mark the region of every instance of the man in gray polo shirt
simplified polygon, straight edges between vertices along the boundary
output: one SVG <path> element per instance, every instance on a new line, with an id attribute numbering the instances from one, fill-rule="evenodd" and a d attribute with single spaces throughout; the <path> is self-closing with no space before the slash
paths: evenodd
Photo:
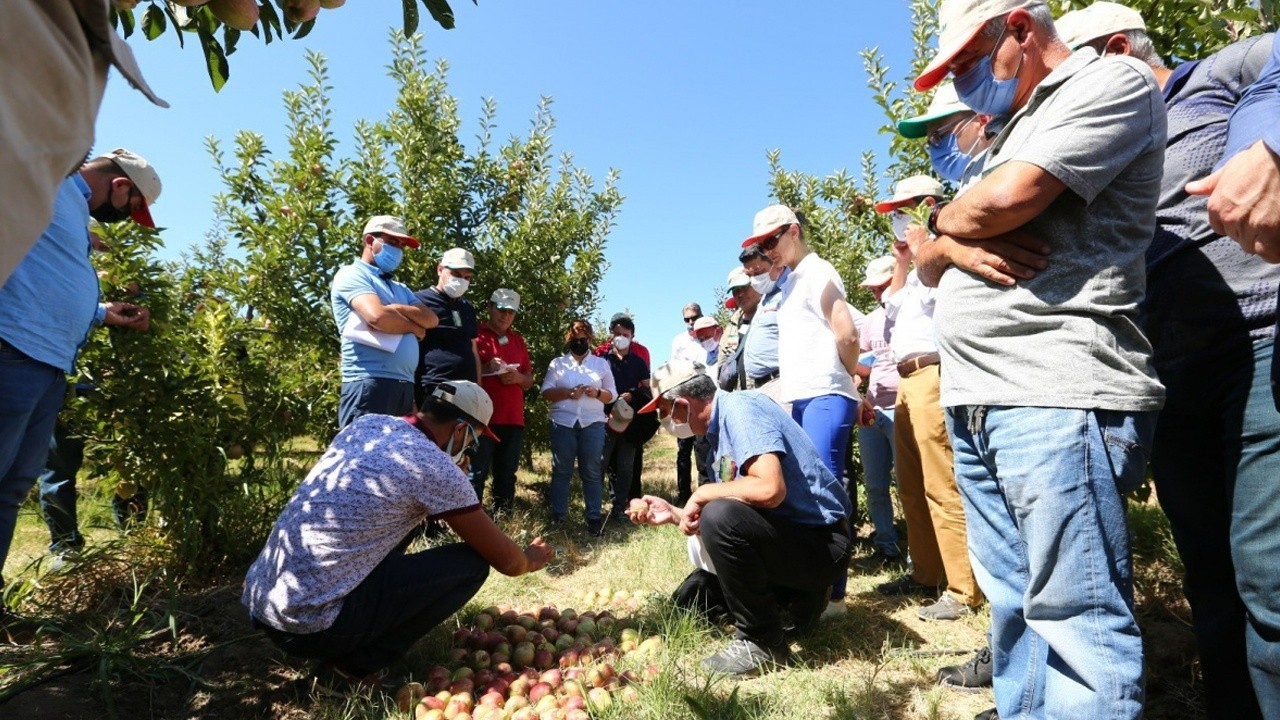
<path id="1" fill-rule="evenodd" d="M 940 11 L 940 51 L 914 85 L 924 91 L 952 72 L 960 99 L 978 112 L 1011 119 L 989 150 L 982 179 L 951 203 L 937 206 L 928 223 L 937 240 L 923 245 L 916 264 L 925 282 L 940 282 L 935 325 L 942 360 L 941 401 L 947 409 L 975 571 L 991 603 L 994 686 L 999 717 L 1138 719 L 1143 705 L 1143 650 L 1132 601 L 1132 570 L 1123 493 L 1142 482 L 1155 419 L 1165 394 L 1152 368 L 1151 348 L 1135 321 L 1144 286 L 1144 253 L 1154 232 L 1167 122 L 1159 88 L 1148 66 L 1127 57 L 1102 60 L 1088 48 L 1073 54 L 1060 40 L 1042 0 L 943 0 Z"/>

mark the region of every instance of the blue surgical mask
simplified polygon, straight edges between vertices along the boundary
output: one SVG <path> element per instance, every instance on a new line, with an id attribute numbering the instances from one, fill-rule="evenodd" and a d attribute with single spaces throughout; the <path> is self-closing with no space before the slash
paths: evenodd
<path id="1" fill-rule="evenodd" d="M 384 241 L 380 250 L 373 255 L 374 263 L 383 273 L 390 273 L 395 271 L 401 263 L 403 256 L 403 250 L 399 247 L 387 244 Z"/>
<path id="2" fill-rule="evenodd" d="M 957 140 L 954 134 L 948 134 L 939 146 L 928 143 L 928 151 L 932 166 L 937 175 L 946 180 L 957 183 L 962 180 L 964 173 L 972 159 L 959 149 Z"/>
<path id="3" fill-rule="evenodd" d="M 1003 30 L 991 54 L 978 61 L 968 70 L 955 78 L 954 85 L 960 100 L 971 109 L 978 113 L 996 116 L 1009 115 L 1018 87 L 1018 73 L 1021 67 L 1022 59 L 1020 55 L 1019 64 L 1012 77 L 1003 81 L 995 78 L 992 66 L 992 58 L 999 48 L 1004 36 Z"/>

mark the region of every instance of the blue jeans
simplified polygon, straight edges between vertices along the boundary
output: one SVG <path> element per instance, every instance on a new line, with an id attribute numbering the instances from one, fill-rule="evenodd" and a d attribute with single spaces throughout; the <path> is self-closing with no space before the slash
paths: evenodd
<path id="1" fill-rule="evenodd" d="M 7 558 L 15 529 L 19 508 L 45 466 L 56 419 L 65 399 L 66 381 L 63 371 L 50 365 L 34 360 L 0 340 L 0 570 Z"/>
<path id="2" fill-rule="evenodd" d="M 68 434 L 65 425 L 57 423 L 51 439 L 45 471 L 39 476 L 39 497 L 43 517 L 50 532 L 50 551 L 55 554 L 71 549 L 83 547 L 84 539 L 78 528 L 76 477 L 83 461 L 84 440 Z"/>
<path id="3" fill-rule="evenodd" d="M 867 500 L 867 512 L 875 528 L 875 546 L 887 554 L 898 555 L 902 552 L 898 545 L 897 529 L 894 524 L 894 511 L 891 497 L 892 473 L 895 463 L 896 446 L 893 426 L 895 409 L 882 410 L 877 408 L 875 412 L 875 424 L 869 427 L 858 427 L 858 434 Z"/>
<path id="4" fill-rule="evenodd" d="M 956 477 L 965 507 L 969 547 L 975 576 L 990 602 L 995 697 L 1000 718 L 1055 718 L 1113 720 L 1140 718 L 1143 710 L 1143 647 L 1133 608 L 1132 567 L 1124 494 L 1143 482 L 1156 414 L 1055 408 L 957 406 L 946 411 L 954 446 Z"/>
<path id="5" fill-rule="evenodd" d="M 471 464 L 470 480 L 478 498 L 483 501 L 485 483 L 491 468 L 493 473 L 492 506 L 495 510 L 509 509 L 514 502 L 517 472 L 521 453 L 523 426 L 513 425 L 493 425 L 489 427 L 499 438 L 498 442 L 484 435 L 479 438 L 477 450 Z"/>
<path id="6" fill-rule="evenodd" d="M 478 592 L 488 575 L 489 565 L 474 549 L 463 543 L 439 546 L 411 554 L 402 552 L 406 542 L 376 566 L 364 580 L 344 598 L 340 612 L 331 627 L 315 633 L 299 634 L 283 632 L 256 622 L 276 645 L 290 655 L 327 660 L 345 672 L 361 676 L 380 670 L 400 657 L 422 637 L 460 609 Z"/>
<path id="7" fill-rule="evenodd" d="M 793 420 L 802 427 L 813 443 L 821 460 L 838 480 L 844 477 L 844 465 L 857 405 L 853 399 L 840 395 L 833 394 L 793 401 L 791 412 Z M 847 582 L 847 563 L 837 574 L 833 581 L 832 600 L 844 599 Z"/>
<path id="8" fill-rule="evenodd" d="M 408 380 L 398 380 L 387 378 L 368 378 L 360 380 L 344 381 L 341 385 L 339 407 L 339 429 L 344 428 L 360 416 L 367 414 L 383 414 L 397 416 L 410 415 L 414 410 L 414 384 Z"/>
<path id="9" fill-rule="evenodd" d="M 579 476 L 582 482 L 585 507 L 585 517 L 588 522 L 598 521 L 601 517 L 602 487 L 602 462 L 606 423 L 598 422 L 583 426 L 566 427 L 553 422 L 550 425 L 550 442 L 552 455 L 551 506 L 553 518 L 563 520 L 567 514 L 570 491 L 570 481 L 576 459 Z"/>

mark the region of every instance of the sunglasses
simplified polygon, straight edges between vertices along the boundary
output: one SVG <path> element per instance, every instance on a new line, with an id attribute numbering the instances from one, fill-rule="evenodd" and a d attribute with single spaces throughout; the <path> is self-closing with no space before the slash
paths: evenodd
<path id="1" fill-rule="evenodd" d="M 791 225 L 787 224 L 780 227 L 776 233 L 765 240 L 761 241 L 758 245 L 763 252 L 768 252 L 774 250 L 782 237 L 786 234 Z"/>
<path id="2" fill-rule="evenodd" d="M 684 322 L 691 325 L 701 318 L 700 314 L 694 316 L 684 317 Z"/>

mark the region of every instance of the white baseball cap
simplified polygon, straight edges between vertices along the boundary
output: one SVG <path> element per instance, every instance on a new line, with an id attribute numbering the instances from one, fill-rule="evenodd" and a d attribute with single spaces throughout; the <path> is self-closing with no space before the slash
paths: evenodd
<path id="1" fill-rule="evenodd" d="M 488 427 L 488 423 L 492 416 L 493 406 L 489 395 L 478 385 L 471 381 L 459 380 L 451 380 L 439 383 L 433 390 L 431 396 L 458 409 L 466 420 L 477 426 L 479 432 L 495 440 L 500 440 Z"/>
<path id="2" fill-rule="evenodd" d="M 865 269 L 865 277 L 859 286 L 866 287 L 877 287 L 886 283 L 892 279 L 897 260 L 892 256 L 884 256 L 869 261 Z"/>
<path id="3" fill-rule="evenodd" d="M 779 228 L 786 225 L 798 224 L 799 220 L 792 209 L 784 205 L 776 204 L 767 207 L 757 213 L 753 221 L 752 236 L 743 241 L 741 246 L 745 248 L 760 242 L 775 232 Z"/>
<path id="4" fill-rule="evenodd" d="M 445 252 L 441 259 L 440 264 L 449 269 L 463 269 L 474 270 L 474 259 L 471 252 L 463 248 L 455 247 Z"/>
<path id="5" fill-rule="evenodd" d="M 1004 16 L 1014 10 L 1045 5 L 1044 0 L 942 0 L 938 13 L 939 29 L 938 52 L 915 81 L 914 88 L 918 91 L 925 91 L 935 86 L 949 73 L 949 62 L 975 38 L 988 21 Z"/>
<path id="6" fill-rule="evenodd" d="M 370 218 L 364 227 L 362 236 L 372 234 L 386 234 L 399 238 L 407 246 L 414 249 L 420 248 L 419 241 L 414 237 L 408 234 L 404 221 L 396 216 L 381 215 Z"/>
<path id="7" fill-rule="evenodd" d="M 874 209 L 880 213 L 886 213 L 906 205 L 914 204 L 917 199 L 928 196 L 941 197 L 946 193 L 941 183 L 933 177 L 925 175 L 917 175 L 903 179 L 896 184 L 894 194 L 888 199 L 877 202 Z"/>
<path id="8" fill-rule="evenodd" d="M 515 291 L 508 288 L 499 288 L 493 292 L 490 298 L 490 302 L 495 306 L 501 309 L 506 309 L 515 311 L 519 311 L 520 295 Z"/>
<path id="9" fill-rule="evenodd" d="M 652 412 L 656 409 L 662 394 L 700 375 L 706 375 L 706 369 L 704 364 L 682 359 L 672 359 L 656 368 L 652 375 L 650 383 L 654 397 L 651 401 L 636 412 L 643 413 Z"/>
<path id="10" fill-rule="evenodd" d="M 143 204 L 141 208 L 130 215 L 133 220 L 144 227 L 154 228 L 155 224 L 149 211 L 149 206 L 157 201 L 161 193 L 162 187 L 160 179 L 154 168 L 142 157 L 124 148 L 118 148 L 100 157 L 110 159 L 127 176 L 143 197 Z"/>
<path id="11" fill-rule="evenodd" d="M 628 403 L 622 400 L 617 400 L 612 406 L 607 423 L 610 430 L 616 433 L 621 433 L 625 431 L 632 421 L 634 417 L 634 411 Z"/>
<path id="12" fill-rule="evenodd" d="M 720 327 L 719 323 L 714 317 L 708 316 L 703 316 L 694 321 L 693 328 L 694 331 L 716 327 Z"/>
<path id="13" fill-rule="evenodd" d="M 1098 1 L 1084 8 L 1066 13 L 1055 21 L 1055 26 L 1062 41 L 1070 48 L 1074 50 L 1094 40 L 1131 30 L 1146 30 L 1146 25 L 1141 13 L 1131 8 L 1114 2 Z"/>
<path id="14" fill-rule="evenodd" d="M 918 139 L 927 136 L 926 128 L 929 123 L 963 112 L 972 112 L 970 108 L 960 101 L 953 83 L 948 82 L 938 86 L 924 114 L 915 117 L 905 118 L 897 123 L 898 132 L 902 137 L 910 139 Z"/>

